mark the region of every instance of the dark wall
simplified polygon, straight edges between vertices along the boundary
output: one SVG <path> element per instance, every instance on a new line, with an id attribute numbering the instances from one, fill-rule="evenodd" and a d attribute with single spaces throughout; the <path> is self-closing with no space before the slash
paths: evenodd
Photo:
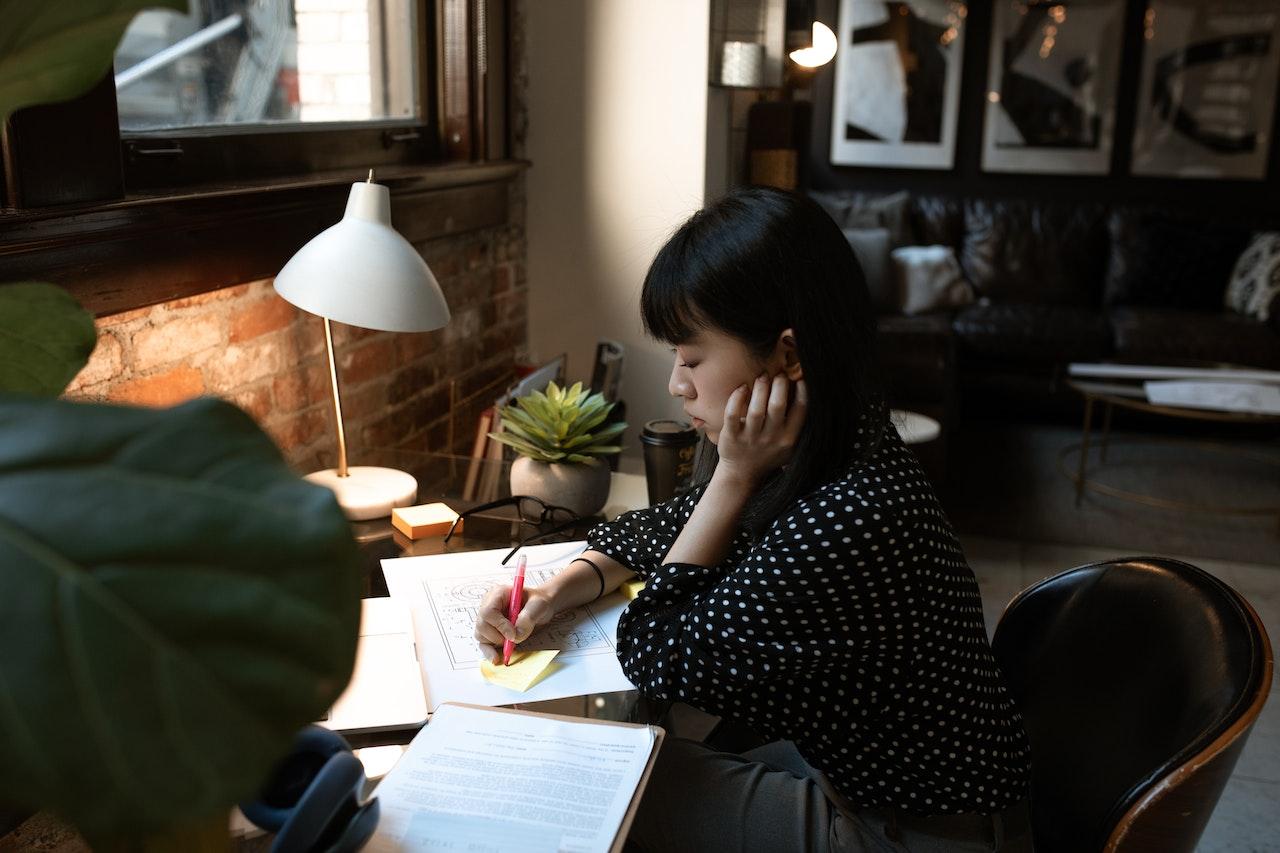
<path id="1" fill-rule="evenodd" d="M 810 143 L 809 184 L 812 189 L 908 190 L 916 193 L 971 197 L 1085 200 L 1116 204 L 1152 204 L 1200 218 L 1237 222 L 1256 227 L 1280 227 L 1280 154 L 1276 128 L 1280 126 L 1280 108 L 1275 111 L 1266 181 L 1149 178 L 1129 176 L 1130 148 L 1140 81 L 1144 0 L 1128 0 L 1111 172 L 1108 176 L 983 173 L 980 166 L 993 11 L 989 0 L 973 0 L 968 4 L 954 168 L 950 170 L 897 169 L 833 166 L 830 162 L 831 109 L 835 69 L 835 61 L 816 74 L 812 85 L 813 123 Z M 838 0 L 817 0 L 817 18 L 835 26 L 838 15 Z"/>

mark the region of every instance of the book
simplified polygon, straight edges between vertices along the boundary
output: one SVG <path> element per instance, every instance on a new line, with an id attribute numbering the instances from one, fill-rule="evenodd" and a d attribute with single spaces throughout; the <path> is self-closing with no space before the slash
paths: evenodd
<path id="1" fill-rule="evenodd" d="M 618 399 L 624 353 L 624 347 L 620 342 L 609 340 L 600 340 L 597 345 L 593 370 L 590 386 L 593 391 L 602 394 L 606 401 L 613 402 Z"/>
<path id="2" fill-rule="evenodd" d="M 471 460 L 469 464 L 462 495 L 464 500 L 474 500 L 484 459 L 487 454 L 487 448 L 490 441 L 488 434 L 494 418 L 494 411 L 491 407 L 481 413 L 478 419 L 477 428 L 470 456 Z"/>
<path id="3" fill-rule="evenodd" d="M 660 727 L 460 704 L 442 704 L 376 789 L 382 817 L 367 850 L 378 852 L 478 850 L 532 853 L 617 853 L 623 846 L 665 733 Z"/>

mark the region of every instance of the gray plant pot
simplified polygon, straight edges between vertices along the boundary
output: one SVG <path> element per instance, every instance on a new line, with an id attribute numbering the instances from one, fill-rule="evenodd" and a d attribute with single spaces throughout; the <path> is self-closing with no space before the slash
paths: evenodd
<path id="1" fill-rule="evenodd" d="M 610 487 L 610 467 L 602 460 L 594 464 L 579 464 L 543 463 L 521 455 L 512 465 L 510 483 L 512 495 L 533 495 L 546 503 L 568 508 L 582 516 L 595 515 L 605 506 Z"/>

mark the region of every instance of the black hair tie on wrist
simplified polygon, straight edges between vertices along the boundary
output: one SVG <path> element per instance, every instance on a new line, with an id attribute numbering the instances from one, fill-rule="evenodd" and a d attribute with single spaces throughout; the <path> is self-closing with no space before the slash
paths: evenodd
<path id="1" fill-rule="evenodd" d="M 590 565 L 595 572 L 599 581 L 600 587 L 600 591 L 593 601 L 598 600 L 605 594 L 605 581 L 603 573 L 599 566 L 593 561 L 584 557 L 579 557 L 570 562 L 582 561 Z"/>

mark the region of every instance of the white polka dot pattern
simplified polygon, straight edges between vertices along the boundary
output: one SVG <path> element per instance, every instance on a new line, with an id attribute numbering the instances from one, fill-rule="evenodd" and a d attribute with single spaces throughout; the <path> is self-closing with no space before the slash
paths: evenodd
<path id="1" fill-rule="evenodd" d="M 889 806 L 917 814 L 994 813 L 1027 795 L 1030 754 L 1021 719 L 1008 696 L 987 642 L 978 587 L 957 540 L 914 456 L 891 431 L 873 458 L 796 502 L 755 541 L 739 531 L 726 558 L 714 568 L 661 562 L 701 496 L 701 488 L 657 507 L 628 513 L 591 531 L 589 544 L 646 578 L 646 588 L 624 613 L 618 628 L 618 654 L 627 676 L 651 698 L 679 700 L 748 725 L 767 739 L 788 739 L 858 807 Z"/>

